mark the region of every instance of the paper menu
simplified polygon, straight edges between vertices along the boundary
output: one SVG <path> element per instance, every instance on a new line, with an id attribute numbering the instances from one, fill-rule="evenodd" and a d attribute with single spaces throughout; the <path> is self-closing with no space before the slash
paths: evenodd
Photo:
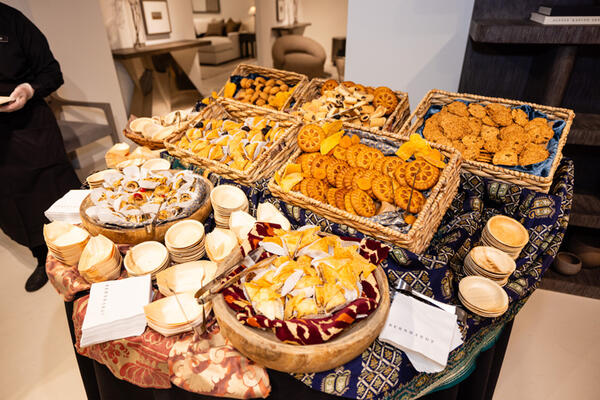
<path id="1" fill-rule="evenodd" d="M 132 336 L 137 336 L 143 333 L 146 327 L 146 321 L 143 307 L 150 302 L 152 293 L 151 288 L 151 275 L 145 275 L 119 280 L 96 283 L 92 284 L 85 317 L 82 326 L 82 334 L 80 342 L 82 348 L 90 345 Z"/>
<path id="2" fill-rule="evenodd" d="M 448 353 L 463 343 L 457 323 L 457 318 L 453 311 L 453 306 L 447 305 L 444 310 L 426 304 L 409 296 L 398 293 L 394 297 L 386 323 L 379 337 L 380 340 L 388 343 L 404 351 L 415 368 L 422 372 L 438 372 L 444 369 L 447 363 Z"/>

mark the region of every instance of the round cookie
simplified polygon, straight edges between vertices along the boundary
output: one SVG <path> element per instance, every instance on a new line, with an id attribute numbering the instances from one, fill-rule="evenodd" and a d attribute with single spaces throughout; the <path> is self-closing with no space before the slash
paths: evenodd
<path id="1" fill-rule="evenodd" d="M 378 200 L 382 202 L 384 201 L 390 203 L 394 203 L 394 195 L 393 184 L 392 179 L 388 176 L 383 175 L 374 179 L 372 183 L 372 187 L 373 193 Z"/>
<path id="2" fill-rule="evenodd" d="M 395 204 L 399 207 L 411 213 L 415 214 L 419 213 L 422 209 L 425 203 L 425 199 L 423 195 L 417 190 L 412 189 L 407 186 L 402 186 L 395 190 Z M 411 195 L 411 190 L 412 192 L 412 198 Z M 409 198 L 410 200 L 410 206 L 409 203 Z"/>
<path id="3" fill-rule="evenodd" d="M 407 164 L 405 168 L 404 179 L 408 185 L 420 190 L 425 190 L 434 186 L 437 182 L 439 178 L 440 172 L 438 168 L 421 159 L 418 159 Z"/>
<path id="4" fill-rule="evenodd" d="M 308 152 L 316 152 L 320 150 L 320 146 L 326 135 L 323 129 L 319 126 L 315 124 L 308 124 L 303 127 L 298 134 L 297 141 L 298 141 L 298 145 L 303 151 Z"/>
<path id="5" fill-rule="evenodd" d="M 333 90 L 338 87 L 338 83 L 336 80 L 330 79 L 326 81 L 325 81 L 321 87 L 321 95 L 324 95 L 325 91 Z"/>
<path id="6" fill-rule="evenodd" d="M 370 196 L 365 192 L 359 189 L 353 189 L 349 194 L 352 207 L 358 215 L 365 217 L 372 217 L 376 212 L 376 207 L 374 202 Z"/>

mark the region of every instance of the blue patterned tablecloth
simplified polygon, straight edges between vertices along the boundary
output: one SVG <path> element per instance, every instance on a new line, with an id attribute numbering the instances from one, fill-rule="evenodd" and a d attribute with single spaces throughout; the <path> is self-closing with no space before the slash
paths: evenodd
<path id="1" fill-rule="evenodd" d="M 450 354 L 446 369 L 440 373 L 428 374 L 417 372 L 402 351 L 377 340 L 359 357 L 333 370 L 317 373 L 294 375 L 296 379 L 317 390 L 336 395 L 357 399 L 385 398 L 396 399 L 413 398 L 459 382 L 471 372 L 478 354 L 493 344 L 506 323 L 512 320 L 536 287 L 558 251 L 568 224 L 573 194 L 574 168 L 572 160 L 562 159 L 549 194 L 540 193 L 514 185 L 492 181 L 467 173 L 462 173 L 459 191 L 425 253 L 417 255 L 394 245 L 389 257 L 383 265 L 392 287 L 400 277 L 416 290 L 446 303 L 459 304 L 456 293 L 458 282 L 463 276 L 462 265 L 465 256 L 479 241 L 482 230 L 487 220 L 494 215 L 505 214 L 518 220 L 528 229 L 530 240 L 517 261 L 517 268 L 505 288 L 510 300 L 509 309 L 502 317 L 491 319 L 469 313 L 467 324 L 461 327 L 465 342 Z M 295 227 L 311 224 L 318 225 L 324 231 L 346 236 L 363 237 L 361 233 L 350 227 L 334 223 L 307 210 L 284 202 L 272 196 L 264 179 L 250 188 L 214 175 L 209 177 L 216 184 L 233 184 L 244 190 L 250 200 L 250 213 L 254 214 L 258 203 L 269 202 L 277 206 Z M 174 168 L 186 168 L 166 152 L 161 155 L 172 162 Z M 215 222 L 208 220 L 209 227 Z M 204 171 L 191 167 L 199 173 Z"/>

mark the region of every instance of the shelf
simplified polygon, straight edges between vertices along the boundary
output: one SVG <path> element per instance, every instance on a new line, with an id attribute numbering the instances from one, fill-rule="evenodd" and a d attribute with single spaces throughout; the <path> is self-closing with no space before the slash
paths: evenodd
<path id="1" fill-rule="evenodd" d="M 583 145 L 596 146 L 600 146 L 600 114 L 576 113 L 567 141 L 568 144 Z"/>
<path id="2" fill-rule="evenodd" d="M 600 299 L 600 269 L 582 269 L 577 275 L 568 276 L 561 274 L 550 267 L 543 276 L 540 284 L 540 288 L 543 289 L 598 299 Z"/>
<path id="3" fill-rule="evenodd" d="M 581 194 L 575 193 L 574 195 L 569 225 L 590 228 L 600 229 L 600 198 L 594 195 L 588 194 Z"/>
<path id="4" fill-rule="evenodd" d="M 470 28 L 470 36 L 473 41 L 485 43 L 512 44 L 558 44 L 567 45 L 590 44 L 600 44 L 600 25 L 544 25 L 525 19 L 482 19 L 478 20 L 472 20 Z"/>

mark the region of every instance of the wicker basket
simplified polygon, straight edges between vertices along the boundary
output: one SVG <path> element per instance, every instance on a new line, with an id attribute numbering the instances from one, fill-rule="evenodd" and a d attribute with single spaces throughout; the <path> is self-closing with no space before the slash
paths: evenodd
<path id="1" fill-rule="evenodd" d="M 393 92 L 398 96 L 399 102 L 396 108 L 388 118 L 382 129 L 389 132 L 395 133 L 399 132 L 405 121 L 409 118 L 410 110 L 408 96 L 407 92 L 395 91 Z M 292 97 L 295 101 L 294 105 L 291 109 L 291 111 L 298 111 L 302 105 L 320 97 L 321 95 L 321 87 L 327 79 L 317 78 L 313 78 L 304 88 L 301 92 L 294 93 Z M 365 129 L 359 124 L 354 124 L 349 122 L 350 126 L 355 129 Z"/>
<path id="2" fill-rule="evenodd" d="M 507 99 L 455 93 L 434 89 L 429 92 L 421 101 L 414 112 L 401 129 L 402 136 L 407 138 L 424 124 L 424 117 L 431 105 L 445 105 L 457 100 L 462 100 L 470 102 L 499 103 L 510 107 L 515 106 L 528 105 L 537 111 L 545 113 L 549 121 L 564 120 L 566 124 L 559 140 L 556 155 L 552 163 L 550 172 L 546 178 L 527 173 L 512 170 L 484 162 L 465 160 L 462 165 L 462 169 L 476 175 L 491 179 L 518 185 L 533 190 L 548 193 L 553 180 L 553 177 L 562 157 L 562 150 L 566 142 L 575 114 L 572 110 L 547 106 Z"/>
<path id="3" fill-rule="evenodd" d="M 294 93 L 298 91 L 302 91 L 308 83 L 308 77 L 305 75 L 289 71 L 274 69 L 255 65 L 243 64 L 238 64 L 231 75 L 238 75 L 245 76 L 249 74 L 254 73 L 270 78 L 281 80 L 290 86 L 295 86 Z M 224 91 L 224 87 L 218 92 L 219 101 L 225 102 L 233 105 L 237 105 L 239 108 L 246 107 L 257 110 L 263 110 L 263 112 L 271 112 L 275 110 L 264 107 L 242 102 L 234 99 L 223 97 Z M 289 96 L 287 101 L 279 111 L 288 109 L 293 96 Z"/>
<path id="4" fill-rule="evenodd" d="M 291 204 L 310 210 L 334 222 L 352 227 L 365 234 L 380 240 L 400 246 L 418 254 L 422 253 L 428 246 L 444 215 L 457 193 L 460 179 L 460 167 L 462 158 L 457 150 L 443 145 L 431 144 L 433 148 L 439 149 L 448 159 L 447 165 L 442 172 L 436 185 L 432 188 L 423 208 L 419 213 L 415 222 L 407 233 L 402 233 L 394 229 L 382 225 L 364 217 L 358 216 L 306 196 L 299 192 L 285 192 L 272 178 L 269 184 L 269 188 L 272 194 Z M 385 141 L 391 144 L 399 145 L 407 140 L 399 139 L 385 132 L 362 129 L 371 133 L 383 136 Z M 294 153 L 286 165 L 294 161 L 303 152 L 298 149 Z M 345 124 L 344 127 L 354 129 L 350 124 Z M 283 173 L 285 165 L 278 172 Z"/>
<path id="5" fill-rule="evenodd" d="M 249 185 L 260 179 L 271 177 L 279 167 L 288 160 L 291 154 L 298 149 L 295 138 L 301 125 L 295 121 L 290 120 L 287 114 L 262 109 L 253 111 L 252 116 L 264 117 L 274 121 L 278 121 L 282 125 L 288 127 L 287 131 L 276 140 L 267 151 L 263 152 L 245 171 L 240 171 L 220 162 L 199 156 L 189 150 L 178 147 L 176 143 L 185 133 L 185 131 L 165 139 L 164 144 L 169 153 L 185 163 L 196 165 L 224 177 L 245 185 Z M 237 109 L 229 109 L 224 105 L 218 102 L 214 102 L 205 108 L 200 114 L 200 119 L 225 118 L 240 122 L 249 115 L 243 113 L 239 113 Z"/>
<path id="6" fill-rule="evenodd" d="M 127 126 L 123 131 L 124 136 L 140 146 L 145 146 L 153 150 L 165 149 L 164 140 L 155 140 L 149 139 L 145 137 L 139 133 L 133 131 L 129 128 L 129 124 L 137 117 L 131 116 L 128 122 Z M 190 120 L 181 123 L 179 128 L 170 135 L 167 139 L 171 137 L 176 136 L 182 132 L 185 132 L 192 121 Z"/>

